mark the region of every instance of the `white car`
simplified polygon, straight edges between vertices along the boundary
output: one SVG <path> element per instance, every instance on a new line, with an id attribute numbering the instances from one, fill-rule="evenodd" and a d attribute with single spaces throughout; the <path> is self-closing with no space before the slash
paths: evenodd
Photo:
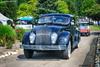
<path id="1" fill-rule="evenodd" d="M 17 27 L 14 28 L 21 28 L 29 30 L 33 29 L 32 28 L 32 24 L 28 25 L 19 25 L 21 24 L 15 26 Z"/>

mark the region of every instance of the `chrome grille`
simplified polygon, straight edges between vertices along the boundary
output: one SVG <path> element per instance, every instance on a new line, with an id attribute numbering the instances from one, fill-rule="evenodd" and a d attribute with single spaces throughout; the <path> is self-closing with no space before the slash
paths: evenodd
<path id="1" fill-rule="evenodd" d="M 44 30 L 37 30 L 36 33 L 36 37 L 35 44 L 38 45 L 50 45 L 51 43 L 51 36 L 50 38 L 51 31 L 46 29 L 42 29 Z"/>

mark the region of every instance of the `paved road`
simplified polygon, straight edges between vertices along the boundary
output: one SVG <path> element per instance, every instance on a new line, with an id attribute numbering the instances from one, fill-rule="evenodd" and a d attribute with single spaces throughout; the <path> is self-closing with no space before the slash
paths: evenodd
<path id="1" fill-rule="evenodd" d="M 72 54 L 71 53 L 71 58 L 69 60 L 65 60 L 60 57 L 58 56 L 60 55 L 55 54 L 55 55 L 51 53 L 52 54 L 47 54 L 39 53 L 35 54 L 36 55 L 32 57 L 34 58 L 28 60 L 26 59 L 25 58 L 23 54 L 22 50 L 20 50 L 18 55 L 14 55 L 10 57 L 7 57 L 3 59 L 0 59 L 0 67 L 78 67 L 83 64 L 84 61 L 87 54 L 88 54 L 90 47 L 91 43 L 92 43 L 94 37 L 96 37 L 92 35 L 88 37 L 82 37 L 80 43 L 79 44 L 79 48 L 74 50 Z"/>

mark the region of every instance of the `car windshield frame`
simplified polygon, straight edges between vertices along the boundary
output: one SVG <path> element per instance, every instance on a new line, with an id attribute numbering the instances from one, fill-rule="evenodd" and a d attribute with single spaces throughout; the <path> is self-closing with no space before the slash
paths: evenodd
<path id="1" fill-rule="evenodd" d="M 47 24 L 51 24 L 49 23 L 56 24 L 65 24 L 66 25 L 70 23 L 71 19 L 70 17 L 64 16 L 42 16 L 44 17 L 40 17 L 38 23 L 39 24 L 45 24 L 43 23 Z"/>

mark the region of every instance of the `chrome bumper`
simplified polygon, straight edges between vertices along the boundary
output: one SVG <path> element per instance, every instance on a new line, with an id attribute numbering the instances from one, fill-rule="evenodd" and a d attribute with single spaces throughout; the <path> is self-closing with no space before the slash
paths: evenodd
<path id="1" fill-rule="evenodd" d="M 25 49 L 38 50 L 65 50 L 66 49 L 66 45 L 29 45 L 23 44 L 22 43 L 21 48 Z"/>

